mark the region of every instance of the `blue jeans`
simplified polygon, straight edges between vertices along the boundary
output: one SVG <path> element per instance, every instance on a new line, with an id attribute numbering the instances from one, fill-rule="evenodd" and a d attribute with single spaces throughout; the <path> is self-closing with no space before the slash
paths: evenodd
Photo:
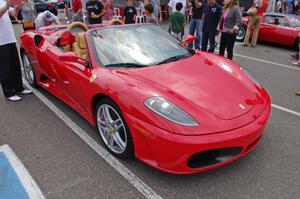
<path id="1" fill-rule="evenodd" d="M 202 23 L 201 19 L 191 19 L 189 26 L 189 35 L 194 35 L 196 31 L 196 39 L 194 43 L 194 45 L 195 49 L 200 50 L 201 34 L 202 36 L 201 32 L 202 28 Z M 193 43 L 190 43 L 189 46 L 191 48 L 193 48 Z"/>

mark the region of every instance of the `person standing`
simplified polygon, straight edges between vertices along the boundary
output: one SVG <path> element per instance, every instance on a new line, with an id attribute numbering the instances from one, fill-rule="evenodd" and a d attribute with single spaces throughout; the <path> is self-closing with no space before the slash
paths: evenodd
<path id="1" fill-rule="evenodd" d="M 182 40 L 182 33 L 184 30 L 185 17 L 184 16 L 181 12 L 182 8 L 183 8 L 183 4 L 180 2 L 179 1 L 176 5 L 176 12 L 172 13 L 171 18 L 170 16 L 171 22 L 171 33 L 174 37 L 180 41 Z"/>
<path id="2" fill-rule="evenodd" d="M 88 0 L 86 4 L 86 13 L 87 19 L 89 24 L 101 24 L 102 22 L 102 17 L 105 13 L 104 7 L 102 3 L 98 0 Z"/>
<path id="3" fill-rule="evenodd" d="M 80 0 L 72 0 L 72 15 L 73 13 L 72 20 L 74 22 L 83 22 L 83 16 L 82 7 L 83 9 L 82 1 Z"/>
<path id="4" fill-rule="evenodd" d="M 103 23 L 108 24 L 113 18 L 114 14 L 113 10 L 114 6 L 113 8 L 113 4 L 112 0 L 101 0 L 102 3 L 104 7 L 105 13 L 102 18 L 103 19 Z"/>
<path id="5" fill-rule="evenodd" d="M 134 7 L 133 2 L 132 0 L 128 0 L 127 3 L 127 5 L 124 10 L 124 23 L 127 24 L 131 24 L 135 23 L 135 18 L 137 14 L 135 6 Z"/>
<path id="6" fill-rule="evenodd" d="M 298 15 L 300 6 L 299 1 L 300 0 L 292 0 L 291 3 L 291 10 L 292 14 Z"/>
<path id="7" fill-rule="evenodd" d="M 0 81 L 2 88 L 3 93 L 6 99 L 12 101 L 19 101 L 23 99 L 18 95 L 27 95 L 33 93 L 30 90 L 24 89 L 22 79 L 20 62 L 19 58 L 18 49 L 16 43 L 16 39 L 14 33 L 13 27 L 9 17 L 8 10 L 11 9 L 11 14 L 17 17 L 19 10 L 19 6 L 16 6 L 16 8 L 10 8 L 13 6 L 10 1 L 4 2 L 4 0 L 0 0 L 0 5 L 4 5 L 0 9 L 0 58 L 1 62 L 0 69 Z"/>
<path id="8" fill-rule="evenodd" d="M 249 40 L 251 32 L 252 27 L 254 26 L 254 29 L 251 40 L 251 47 L 256 47 L 259 29 L 261 24 L 263 14 L 265 13 L 268 7 L 268 1 L 266 0 L 255 0 L 253 6 L 251 7 L 255 7 L 257 10 L 257 12 L 252 16 L 250 16 L 248 23 L 246 34 L 243 45 L 244 47 L 248 47 L 249 43 Z"/>
<path id="9" fill-rule="evenodd" d="M 143 8 L 145 9 L 146 21 L 148 23 L 152 23 L 156 25 L 158 25 L 158 21 L 156 17 L 153 15 L 153 11 L 154 9 L 152 5 L 153 4 L 148 4 Z"/>
<path id="10" fill-rule="evenodd" d="M 159 23 L 162 23 L 163 19 L 162 16 L 162 12 L 161 7 L 160 0 L 146 0 L 144 1 L 145 5 L 150 4 L 152 4 L 153 8 L 153 14 L 156 19 L 159 19 Z"/>
<path id="11" fill-rule="evenodd" d="M 227 57 L 232 60 L 233 56 L 233 50 L 236 39 L 237 32 L 242 24 L 242 16 L 240 12 L 239 8 L 237 5 L 237 0 L 225 0 L 225 5 L 223 9 L 223 14 L 221 18 L 220 27 L 219 25 L 219 30 L 221 33 L 221 35 L 219 53 L 222 57 L 223 55 L 224 57 L 225 49 L 227 49 Z"/>
<path id="12" fill-rule="evenodd" d="M 189 26 L 189 33 L 190 35 L 194 35 L 196 32 L 196 39 L 194 43 L 194 45 L 195 49 L 200 50 L 201 34 L 202 24 L 203 8 L 205 5 L 205 0 L 192 0 L 190 6 L 191 4 L 192 10 L 192 17 Z M 188 47 L 193 48 L 193 43 L 190 43 Z"/>
<path id="13" fill-rule="evenodd" d="M 217 33 L 217 27 L 220 20 L 220 18 L 222 14 L 222 8 L 221 6 L 217 4 L 215 0 L 208 0 L 206 5 L 204 9 L 203 25 L 202 30 L 202 43 L 201 50 L 203 51 L 207 51 L 208 45 L 208 40 L 209 42 L 209 48 L 208 52 L 214 53 L 215 45 L 215 37 Z"/>
<path id="14" fill-rule="evenodd" d="M 23 0 L 20 8 L 20 11 L 22 16 L 22 20 L 23 28 L 24 31 L 27 30 L 34 28 L 35 27 L 26 27 L 25 24 L 29 22 L 33 22 L 34 20 L 34 16 L 33 11 L 31 7 L 31 3 L 30 3 L 26 0 L 24 2 Z"/>
<path id="15" fill-rule="evenodd" d="M 177 3 L 181 3 L 183 5 L 181 11 L 181 12 L 184 16 L 184 25 L 186 22 L 186 18 L 188 17 L 189 1 L 190 0 L 170 0 L 168 4 L 169 10 L 169 16 L 173 15 L 172 14 L 176 12 L 176 7 Z M 184 28 L 180 39 L 181 40 L 182 40 L 184 33 Z M 169 27 L 169 33 L 171 33 L 171 27 Z"/>

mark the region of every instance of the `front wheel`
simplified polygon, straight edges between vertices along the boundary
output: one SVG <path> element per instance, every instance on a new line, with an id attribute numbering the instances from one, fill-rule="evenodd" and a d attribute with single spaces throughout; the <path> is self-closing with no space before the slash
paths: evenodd
<path id="1" fill-rule="evenodd" d="M 241 27 L 240 27 L 237 33 L 237 35 L 236 40 L 240 42 L 243 42 L 245 38 L 246 34 L 246 31 L 247 27 L 243 26 Z"/>
<path id="2" fill-rule="evenodd" d="M 96 110 L 96 118 L 98 130 L 103 141 L 107 149 L 114 155 L 118 157 L 128 158 L 133 156 L 134 149 L 131 134 L 125 120 L 122 115 L 120 108 L 112 101 L 108 99 L 102 99 L 98 104 Z"/>

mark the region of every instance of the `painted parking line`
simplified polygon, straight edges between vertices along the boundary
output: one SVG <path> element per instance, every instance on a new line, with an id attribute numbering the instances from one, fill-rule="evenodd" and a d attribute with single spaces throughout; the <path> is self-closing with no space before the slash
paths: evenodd
<path id="1" fill-rule="evenodd" d="M 289 113 L 294 115 L 300 117 L 300 112 L 295 111 L 281 106 L 274 104 L 271 105 L 271 106 L 276 109 Z"/>
<path id="2" fill-rule="evenodd" d="M 45 198 L 40 189 L 26 169 L 22 163 L 16 155 L 8 145 L 0 146 L 0 199 L 43 199 Z"/>
<path id="3" fill-rule="evenodd" d="M 23 77 L 23 82 L 25 86 L 32 90 L 36 97 L 39 99 L 52 111 L 76 134 L 89 146 L 100 156 L 112 167 L 122 176 L 134 187 L 142 194 L 148 199 L 162 199 L 162 197 L 154 191 L 144 182 L 132 172 L 123 164 L 117 159 L 113 156 L 93 139 L 80 127 L 70 118 L 62 111 L 56 106 L 40 92 L 36 89 L 32 88 Z"/>
<path id="4" fill-rule="evenodd" d="M 239 57 L 252 60 L 261 62 L 274 65 L 279 67 L 291 69 L 293 70 L 300 71 L 300 68 L 299 67 L 295 67 L 287 65 L 274 62 L 262 59 L 256 58 L 251 57 L 239 54 L 235 54 L 237 53 L 233 54 L 237 57 Z"/>

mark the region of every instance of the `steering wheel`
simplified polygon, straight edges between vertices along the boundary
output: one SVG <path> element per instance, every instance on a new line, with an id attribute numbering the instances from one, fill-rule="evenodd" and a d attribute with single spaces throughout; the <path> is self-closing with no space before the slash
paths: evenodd
<path id="1" fill-rule="evenodd" d="M 80 29 L 84 31 L 84 32 L 88 31 L 88 29 L 87 25 L 81 22 L 73 22 L 75 23 L 71 23 L 67 28 L 67 31 L 73 32 L 76 31 L 77 33 L 76 29 Z"/>
<path id="2" fill-rule="evenodd" d="M 124 22 L 118 19 L 114 19 L 110 21 L 108 25 L 111 26 L 120 25 L 124 25 Z"/>

